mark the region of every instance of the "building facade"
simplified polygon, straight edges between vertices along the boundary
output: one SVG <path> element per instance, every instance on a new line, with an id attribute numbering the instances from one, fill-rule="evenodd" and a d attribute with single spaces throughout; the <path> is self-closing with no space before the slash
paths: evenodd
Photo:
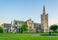
<path id="1" fill-rule="evenodd" d="M 43 14 L 41 14 L 41 27 L 43 32 L 48 32 L 48 14 L 46 14 L 45 6 L 43 6 Z"/>
<path id="2" fill-rule="evenodd" d="M 12 31 L 13 33 L 17 33 L 21 31 L 21 27 L 23 23 L 24 24 L 27 22 L 17 20 L 13 20 L 11 23 L 12 27 Z"/>
<path id="3" fill-rule="evenodd" d="M 27 32 L 48 32 L 48 14 L 46 14 L 45 6 L 43 6 L 43 14 L 41 14 L 41 23 L 34 23 L 34 21 L 30 19 L 26 21 L 13 20 L 10 24 L 4 24 L 6 23 L 3 24 L 4 32 L 8 32 L 17 33 L 21 31 L 21 28 L 22 24 L 27 24 L 28 26 L 27 30 L 28 28 Z"/>
<path id="4" fill-rule="evenodd" d="M 10 33 L 11 31 L 11 24 L 5 23 L 2 24 L 4 32 L 5 33 Z"/>
<path id="5" fill-rule="evenodd" d="M 28 31 L 29 32 L 35 32 L 36 31 L 35 28 L 34 23 L 30 18 L 28 21 L 27 19 Z"/>
<path id="6" fill-rule="evenodd" d="M 21 31 L 21 26 L 22 26 L 22 24 L 27 24 L 28 27 L 27 27 L 27 31 L 26 32 L 36 32 L 37 31 L 37 32 L 40 32 L 38 31 L 39 29 L 38 28 L 40 27 L 41 24 L 38 23 L 34 23 L 34 21 L 32 21 L 31 19 L 28 20 L 27 21 L 17 21 L 17 20 L 15 20 L 11 22 L 11 25 L 12 25 L 12 32 L 16 33 L 15 32 L 18 32 Z M 20 29 L 20 30 L 19 30 Z M 38 30 L 37 29 L 38 29 Z M 40 29 L 41 30 L 41 29 Z"/>

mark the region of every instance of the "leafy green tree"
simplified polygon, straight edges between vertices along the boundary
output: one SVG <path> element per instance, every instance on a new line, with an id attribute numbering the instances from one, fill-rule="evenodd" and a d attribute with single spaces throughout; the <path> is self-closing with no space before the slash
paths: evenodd
<path id="1" fill-rule="evenodd" d="M 28 29 L 27 30 L 28 26 L 27 24 L 22 24 L 21 29 L 22 32 L 25 31 L 29 30 Z"/>
<path id="2" fill-rule="evenodd" d="M 52 30 L 55 32 L 58 28 L 58 25 L 51 25 L 50 28 Z"/>
<path id="3" fill-rule="evenodd" d="M 0 33 L 3 33 L 3 29 L 4 28 L 0 27 Z"/>

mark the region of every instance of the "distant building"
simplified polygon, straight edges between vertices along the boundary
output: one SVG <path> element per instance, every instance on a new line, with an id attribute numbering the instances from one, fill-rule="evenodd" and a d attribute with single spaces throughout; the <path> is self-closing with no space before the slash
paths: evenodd
<path id="1" fill-rule="evenodd" d="M 35 28 L 34 23 L 30 18 L 28 21 L 27 19 L 28 31 L 29 32 L 35 32 L 36 31 Z"/>
<path id="2" fill-rule="evenodd" d="M 41 25 L 40 23 L 34 23 L 34 25 L 36 32 L 42 32 Z"/>
<path id="3" fill-rule="evenodd" d="M 15 33 L 20 32 L 21 31 L 21 27 L 23 23 L 24 24 L 27 22 L 15 20 L 11 22 L 12 28 L 12 32 Z"/>
<path id="4" fill-rule="evenodd" d="M 41 27 L 43 32 L 48 32 L 48 14 L 46 14 L 45 7 L 44 5 L 43 7 L 43 14 L 41 16 Z"/>
<path id="5" fill-rule="evenodd" d="M 2 24 L 4 32 L 5 33 L 10 33 L 11 31 L 11 24 L 4 23 Z"/>
<path id="6" fill-rule="evenodd" d="M 28 26 L 27 30 L 28 29 L 27 33 L 28 32 L 35 32 L 37 31 L 35 30 L 39 30 L 36 32 L 40 32 L 38 31 L 41 29 L 37 29 L 35 28 L 39 28 L 40 24 L 36 23 L 35 23 L 30 19 L 26 21 L 19 21 L 15 20 L 11 22 L 12 30 L 13 33 L 16 33 L 22 30 L 21 29 L 22 24 L 27 24 Z M 39 26 L 38 27 L 38 25 L 39 25 Z M 19 29 L 20 29 L 20 30 L 19 31 Z"/>
<path id="7" fill-rule="evenodd" d="M 34 23 L 34 21 L 30 19 L 26 21 L 13 20 L 10 24 L 5 23 L 3 24 L 4 32 L 9 32 L 16 33 L 21 32 L 21 28 L 22 24 L 27 24 L 28 26 L 27 30 L 28 28 L 27 32 L 48 32 L 48 14 L 46 14 L 45 7 L 44 5 L 43 8 L 43 14 L 41 14 L 41 23 Z"/>

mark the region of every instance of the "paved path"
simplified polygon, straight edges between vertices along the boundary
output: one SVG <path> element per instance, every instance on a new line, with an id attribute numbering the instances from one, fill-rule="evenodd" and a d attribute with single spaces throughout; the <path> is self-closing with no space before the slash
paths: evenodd
<path id="1" fill-rule="evenodd" d="M 25 36 L 0 36 L 0 38 L 25 38 Z"/>

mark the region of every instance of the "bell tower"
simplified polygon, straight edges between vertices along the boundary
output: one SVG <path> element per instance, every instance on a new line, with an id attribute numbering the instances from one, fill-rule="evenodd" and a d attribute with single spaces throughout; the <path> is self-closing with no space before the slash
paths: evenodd
<path id="1" fill-rule="evenodd" d="M 48 14 L 46 14 L 45 6 L 43 6 L 43 14 L 41 14 L 41 27 L 43 32 L 48 32 Z"/>

